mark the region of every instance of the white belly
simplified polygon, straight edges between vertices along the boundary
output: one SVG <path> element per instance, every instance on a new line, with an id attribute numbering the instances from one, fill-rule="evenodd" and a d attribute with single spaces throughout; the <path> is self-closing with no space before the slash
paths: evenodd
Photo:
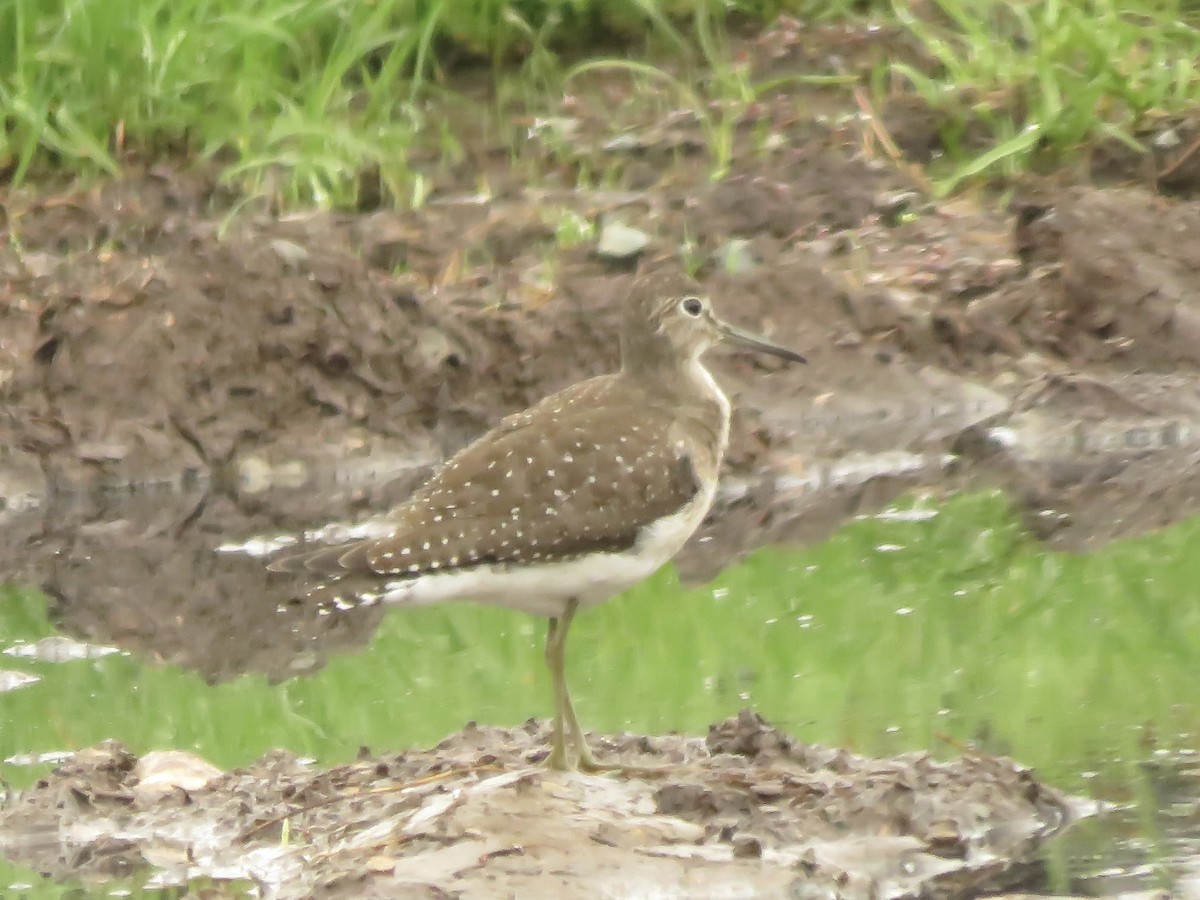
<path id="1" fill-rule="evenodd" d="M 464 571 L 426 575 L 410 580 L 400 580 L 387 584 L 383 602 L 407 605 L 426 605 L 459 600 L 502 606 L 546 617 L 560 617 L 569 599 L 576 598 L 581 607 L 595 605 L 623 592 L 651 575 L 678 552 L 699 526 L 711 505 L 716 484 L 708 484 L 680 512 L 660 520 L 643 530 L 635 547 L 625 552 L 602 553 L 565 561 L 513 566 L 484 566 Z"/>

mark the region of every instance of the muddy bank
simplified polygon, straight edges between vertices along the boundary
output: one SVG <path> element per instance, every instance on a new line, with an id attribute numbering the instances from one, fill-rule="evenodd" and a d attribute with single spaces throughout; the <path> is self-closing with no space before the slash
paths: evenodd
<path id="1" fill-rule="evenodd" d="M 58 626 L 73 636 L 199 670 L 212 682 L 259 670 L 278 680 L 319 668 L 331 651 L 362 646 L 378 624 L 377 610 L 332 617 L 284 606 L 253 555 L 217 551 L 334 522 L 351 524 L 400 502 L 436 462 L 506 414 L 563 385 L 614 365 L 617 308 L 630 266 L 596 258 L 593 241 L 562 248 L 549 224 L 563 213 L 618 215 L 653 239 L 642 264 L 675 265 L 687 240 L 703 250 L 700 278 L 726 314 L 805 352 L 813 362 L 802 370 L 723 351 L 710 355 L 738 410 L 726 473 L 714 512 L 679 560 L 685 575 L 698 580 L 766 541 L 819 541 L 851 516 L 874 512 L 905 489 L 1003 486 L 1025 514 L 1031 530 L 1058 548 L 1084 549 L 1186 518 L 1199 509 L 1200 396 L 1194 335 L 1200 292 L 1200 206 L 1131 189 L 1044 188 L 1006 210 L 962 200 L 934 202 L 908 189 L 893 171 L 808 130 L 809 145 L 790 149 L 712 185 L 681 163 L 677 182 L 621 193 L 514 188 L 486 203 L 449 190 L 416 212 L 278 217 L 251 211 L 227 221 L 218 188 L 203 178 L 161 170 L 60 197 L 6 196 L 8 240 L 0 249 L 0 578 L 42 588 Z M 740 273 L 715 260 L 732 245 L 749 254 Z"/>
<path id="2" fill-rule="evenodd" d="M 410 214 L 223 217 L 211 211 L 219 194 L 204 180 L 161 171 L 58 198 L 6 197 L 8 241 L 0 252 L 0 494 L 6 519 L 71 498 L 156 486 L 220 496 L 282 528 L 379 507 L 401 496 L 434 463 L 509 412 L 575 379 L 609 369 L 616 361 L 615 317 L 626 268 L 594 258 L 591 245 L 559 249 L 544 219 L 557 213 L 616 213 L 651 234 L 653 256 L 672 266 L 685 239 L 715 254 L 732 244 L 749 252 L 747 271 L 732 275 L 710 260 L 699 275 L 730 316 L 804 350 L 814 362 L 804 371 L 772 371 L 772 363 L 724 353 L 714 364 L 739 401 L 727 498 L 754 497 L 776 522 L 802 513 L 769 498 L 831 485 L 821 473 L 866 453 L 957 454 L 957 470 L 973 483 L 1006 483 L 1040 523 L 1063 511 L 1070 526 L 1041 531 L 1065 546 L 1082 547 L 1194 513 L 1194 490 L 1177 491 L 1167 506 L 1149 503 L 1165 485 L 1190 481 L 1200 410 L 1195 381 L 1199 342 L 1200 250 L 1187 236 L 1200 227 L 1200 207 L 1131 189 L 1045 189 L 1010 212 L 903 192 L 907 218 L 889 219 L 898 176 L 843 149 L 819 146 L 794 151 L 711 186 L 684 185 L 612 196 L 527 189 L 485 204 L 449 194 Z M 1096 510 L 1119 511 L 1100 523 Z"/>
<path id="3" fill-rule="evenodd" d="M 255 884 L 261 897 L 521 897 L 686 895 L 692 897 L 744 896 L 933 897 L 962 896 L 1036 883 L 1043 876 L 1036 852 L 1047 839 L 1092 809 L 1039 783 L 1032 773 L 1008 760 L 976 754 L 941 763 L 922 753 L 880 760 L 798 742 L 748 712 L 711 727 L 707 737 L 592 736 L 593 747 L 606 761 L 651 768 L 599 775 L 555 773 L 533 765 L 544 755 L 549 728 L 534 721 L 514 730 L 469 726 L 432 749 L 364 759 L 324 771 L 281 751 L 225 774 L 186 754 L 149 754 L 139 760 L 114 743 L 83 750 L 0 812 L 0 846 L 7 855 L 50 875 L 76 877 L 140 874 L 162 887 L 199 878 Z"/>

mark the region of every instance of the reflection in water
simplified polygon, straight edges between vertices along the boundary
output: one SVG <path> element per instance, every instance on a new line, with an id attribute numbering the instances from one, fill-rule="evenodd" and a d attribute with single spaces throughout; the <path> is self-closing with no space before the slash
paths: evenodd
<path id="1" fill-rule="evenodd" d="M 326 610 L 293 599 L 304 577 L 268 572 L 262 557 L 298 539 L 322 543 L 387 532 L 386 518 L 377 515 L 352 522 L 328 524 L 329 519 L 345 513 L 345 498 L 332 494 L 323 524 L 298 522 L 286 513 L 294 492 L 258 493 L 249 499 L 217 493 L 183 496 L 162 492 L 73 498 L 32 513 L 9 517 L 3 532 L 0 576 L 38 586 L 50 599 L 50 617 L 63 632 L 92 645 L 110 645 L 139 656 L 198 672 L 211 684 L 249 672 L 263 673 L 274 682 L 320 669 L 332 654 L 365 647 L 385 612 L 378 607 Z M 823 531 L 831 531 L 851 514 L 942 474 L 946 457 L 893 452 L 827 461 L 795 473 L 782 466 L 753 480 L 732 478 L 724 483 L 715 519 L 681 560 L 684 569 L 711 576 L 731 559 L 770 539 L 766 506 L 786 512 L 785 521 L 810 520 Z M 305 501 L 311 508 L 313 492 L 306 491 Z"/>
<path id="2" fill-rule="evenodd" d="M 22 688 L 37 683 L 41 680 L 39 676 L 22 671 L 12 670 L 0 670 L 0 693 L 4 693 Z"/>
<path id="3" fill-rule="evenodd" d="M 0 580 L 39 586 L 51 599 L 51 616 L 65 634 L 199 672 L 214 684 L 246 672 L 262 672 L 275 682 L 323 667 L 331 653 L 364 647 L 381 620 L 382 610 L 367 607 L 333 613 L 291 602 L 296 582 L 265 570 L 260 556 L 301 534 L 316 542 L 343 540 L 352 532 L 386 531 L 386 521 L 370 517 L 403 498 L 428 472 L 417 465 L 389 483 L 332 473 L 329 483 L 287 487 L 287 478 L 217 478 L 213 489 L 192 495 L 149 492 L 59 498 L 32 510 L 0 509 Z M 1070 545 L 1092 546 L 1098 540 L 1160 524 L 1163 517 L 1121 510 L 1121 515 L 1094 516 L 1090 503 L 1107 502 L 1106 511 L 1121 508 L 1115 471 L 1171 480 L 1199 429 L 1161 406 L 1162 387 L 1148 377 L 1127 381 L 1128 396 L 1067 379 L 1047 379 L 1034 392 L 1011 400 L 980 385 L 931 373 L 928 397 L 872 406 L 848 397 L 822 398 L 800 410 L 777 404 L 766 415 L 793 418 L 794 441 L 776 450 L 757 476 L 725 478 L 712 519 L 678 560 L 685 578 L 710 579 L 728 562 L 765 543 L 821 541 L 851 517 L 876 512 L 903 491 L 951 482 L 976 486 L 1000 481 L 1030 504 L 1029 524 L 1042 536 Z M 1097 414 L 1064 420 L 1061 409 Z"/>
<path id="4" fill-rule="evenodd" d="M 42 520 L 42 530 L 26 542 L 45 562 L 39 585 L 50 599 L 50 616 L 64 632 L 85 641 L 109 644 L 154 660 L 199 672 L 209 682 L 222 681 L 246 672 L 262 672 L 275 681 L 319 667 L 333 650 L 361 648 L 377 625 L 383 612 L 366 608 L 335 616 L 322 615 L 320 610 L 288 602 L 293 586 L 288 579 L 267 573 L 259 560 L 241 555 L 216 553 L 217 544 L 247 528 L 247 516 L 223 497 L 209 497 L 183 508 L 164 498 L 123 504 L 120 518 L 100 523 L 83 504 L 71 507 L 57 523 Z"/>

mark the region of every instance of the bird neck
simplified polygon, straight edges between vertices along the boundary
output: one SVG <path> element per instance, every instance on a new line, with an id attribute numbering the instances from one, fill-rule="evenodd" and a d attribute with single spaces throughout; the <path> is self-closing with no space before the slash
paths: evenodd
<path id="1" fill-rule="evenodd" d="M 693 389 L 692 369 L 699 365 L 698 354 L 691 356 L 683 356 L 665 341 L 643 341 L 633 348 L 630 341 L 622 341 L 622 372 L 649 392 L 669 394 L 675 396 L 684 394 Z"/>
<path id="2" fill-rule="evenodd" d="M 628 356 L 623 362 L 621 375 L 639 389 L 649 402 L 669 411 L 678 418 L 707 422 L 719 444 L 723 445 L 727 434 L 730 415 L 730 402 L 702 362 L 701 349 L 689 356 L 665 352 Z"/>

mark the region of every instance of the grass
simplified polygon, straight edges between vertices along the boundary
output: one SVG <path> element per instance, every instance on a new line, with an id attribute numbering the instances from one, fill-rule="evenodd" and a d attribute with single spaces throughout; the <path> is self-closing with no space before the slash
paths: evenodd
<path id="1" fill-rule="evenodd" d="M 365 4 L 334 0 L 141 0 L 113 5 L 80 0 L 11 0 L 0 6 L 0 167 L 15 184 L 56 174 L 114 174 L 129 161 L 185 157 L 213 161 L 248 196 L 266 196 L 282 207 L 305 205 L 352 207 L 376 195 L 400 206 L 421 202 L 428 188 L 408 163 L 415 142 L 434 147 L 446 159 L 461 154 L 458 129 L 444 111 L 453 106 L 453 71 L 466 60 L 483 63 L 530 86 L 528 105 L 545 104 L 570 79 L 603 69 L 622 69 L 650 102 L 691 110 L 710 151 L 715 178 L 729 169 L 736 126 L 761 95 L 799 81 L 872 83 L 881 102 L 899 89 L 916 91 L 942 114 L 942 137 L 952 166 L 941 187 L 984 176 L 1018 174 L 1043 155 L 1110 138 L 1144 152 L 1142 128 L 1195 106 L 1200 92 L 1200 40 L 1195 5 L 1178 0 L 1059 0 L 1050 3 L 959 0 L 818 3 L 757 0 L 541 0 L 377 0 Z M 924 54 L 924 63 L 887 63 L 873 72 L 801 72 L 781 82 L 760 81 L 730 35 L 730 21 L 769 23 L 779 13 L 896 25 L 908 33 Z M 615 38 L 632 49 L 628 57 L 605 51 Z"/>
<path id="2" fill-rule="evenodd" d="M 1017 177 L 1048 156 L 1052 162 L 1101 141 L 1115 141 L 1137 154 L 1147 153 L 1146 134 L 1171 116 L 1195 110 L 1200 100 L 1200 31 L 1197 5 L 1179 0 L 1144 0 L 1136 5 L 1116 0 L 1058 0 L 1046 3 L 966 0 L 938 0 L 932 5 L 939 15 L 917 15 L 909 4 L 900 0 L 892 5 L 898 23 L 914 37 L 933 65 L 924 67 L 898 62 L 889 69 L 914 88 L 928 105 L 943 114 L 941 136 L 953 168 L 938 186 L 944 192 L 983 174 Z"/>
<path id="3" fill-rule="evenodd" d="M 283 179 L 273 190 L 288 201 L 324 204 L 342 197 L 357 171 L 372 169 L 398 196 L 403 195 L 404 153 L 422 120 L 410 97 L 427 71 L 437 20 L 397 23 L 392 3 L 344 4 L 330 0 L 244 3 L 231 0 L 147 0 L 125 4 L 102 4 L 78 0 L 13 0 L 0 9 L 0 100 L 5 112 L 0 164 L 11 169 L 15 183 L 49 164 L 113 173 L 126 155 L 152 159 L 179 153 L 227 159 L 229 177 L 253 190 L 265 190 L 273 180 Z M 409 89 L 396 91 L 401 76 L 411 77 Z"/>
<path id="4" fill-rule="evenodd" d="M 726 4 L 717 0 L 663 3 L 634 0 L 606 3 L 572 0 L 521 3 L 498 0 L 377 0 L 367 3 L 320 0 L 144 0 L 112 5 L 80 0 L 11 0 L 0 7 L 0 166 L 15 184 L 55 169 L 114 174 L 127 158 L 154 160 L 179 154 L 217 160 L 232 182 L 284 204 L 353 205 L 366 178 L 403 203 L 412 196 L 407 156 L 416 137 L 439 128 L 423 107 L 424 89 L 445 79 L 444 57 L 491 60 L 495 66 L 524 57 L 531 67 L 554 62 L 551 48 L 569 44 L 572 35 L 644 35 L 647 21 L 679 41 L 674 23 L 723 13 Z M 774 4 L 747 0 L 733 6 L 746 15 L 767 15 Z"/>

